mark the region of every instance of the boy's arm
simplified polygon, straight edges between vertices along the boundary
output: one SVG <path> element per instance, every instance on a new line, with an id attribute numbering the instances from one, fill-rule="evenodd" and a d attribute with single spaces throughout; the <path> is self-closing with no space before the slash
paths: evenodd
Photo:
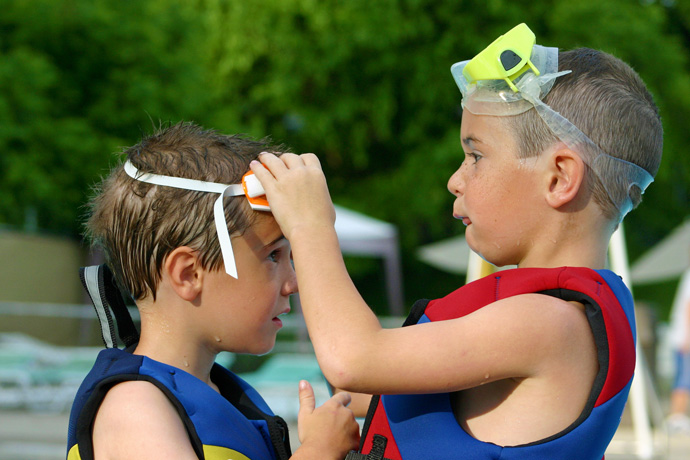
<path id="1" fill-rule="evenodd" d="M 189 440 L 188 435 L 176 410 L 164 394 L 153 384 L 143 381 L 129 381 L 118 384 L 108 391 L 95 418 L 93 432 L 94 455 L 96 460 L 149 460 L 153 458 L 160 458 L 180 460 L 197 460 L 196 455 Z"/>
<path id="2" fill-rule="evenodd" d="M 254 162 L 252 169 L 263 185 L 273 212 L 292 248 L 303 311 L 319 362 L 326 377 L 335 387 L 357 392 L 377 394 L 455 391 L 506 378 L 533 377 L 548 372 L 555 377 L 578 359 L 586 360 L 579 345 L 591 340 L 591 331 L 585 317 L 577 307 L 555 298 L 533 294 L 504 299 L 463 318 L 394 329 L 384 329 L 358 293 L 345 268 L 334 227 L 334 213 L 321 168 L 315 156 L 285 154 L 278 158 L 269 154 L 260 158 L 266 169 Z"/>

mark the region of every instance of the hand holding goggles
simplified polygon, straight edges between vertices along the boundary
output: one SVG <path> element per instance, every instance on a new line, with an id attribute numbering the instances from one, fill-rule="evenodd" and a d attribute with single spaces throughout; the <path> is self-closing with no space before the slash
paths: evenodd
<path id="1" fill-rule="evenodd" d="M 140 172 L 128 159 L 124 165 L 125 172 L 135 180 L 151 184 L 201 192 L 216 193 L 220 195 L 214 204 L 214 219 L 226 273 L 234 278 L 238 278 L 237 269 L 223 206 L 223 198 L 227 196 L 238 196 L 245 195 L 252 209 L 260 211 L 271 211 L 265 196 L 265 192 L 259 181 L 251 171 L 244 175 L 241 184 L 224 184 L 177 177 Z"/>

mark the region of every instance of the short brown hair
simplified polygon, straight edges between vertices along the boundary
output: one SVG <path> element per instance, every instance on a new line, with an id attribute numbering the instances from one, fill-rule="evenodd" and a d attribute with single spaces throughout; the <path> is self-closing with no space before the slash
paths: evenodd
<path id="1" fill-rule="evenodd" d="M 558 63 L 559 71 L 570 70 L 569 74 L 557 78 L 553 87 L 543 100 L 554 110 L 560 113 L 584 133 L 607 154 L 638 165 L 654 176 L 657 172 L 661 161 L 663 142 L 663 130 L 657 106 L 639 75 L 628 65 L 616 57 L 601 51 L 585 48 L 559 53 Z M 525 158 L 539 155 L 559 140 L 534 110 L 511 118 L 508 122 L 516 136 L 520 157 Z M 619 211 L 606 192 L 607 187 L 626 186 L 617 181 L 620 171 L 607 171 L 608 177 L 597 178 L 594 174 L 588 174 L 588 180 L 594 200 L 598 203 L 607 218 L 614 219 L 619 218 Z M 631 193 L 633 208 L 642 200 L 640 190 L 634 187 Z"/>
<path id="2" fill-rule="evenodd" d="M 198 251 L 202 268 L 217 270 L 222 267 L 222 256 L 213 220 L 213 204 L 219 195 L 148 184 L 134 179 L 127 175 L 122 165 L 118 165 L 95 189 L 96 194 L 89 204 L 90 216 L 86 224 L 86 233 L 93 244 L 103 247 L 107 263 L 115 275 L 118 284 L 136 300 L 151 294 L 154 299 L 161 276 L 161 269 L 166 256 L 177 247 L 188 246 Z M 137 144 L 124 150 L 127 159 L 141 172 L 228 184 L 240 183 L 242 177 L 249 169 L 249 163 L 264 151 L 278 152 L 284 150 L 283 146 L 272 145 L 269 139 L 255 140 L 243 135 L 224 135 L 189 122 L 180 123 L 163 127 Z M 225 197 L 225 212 L 230 234 L 244 232 L 253 222 L 253 214 L 245 199 L 241 197 Z"/>

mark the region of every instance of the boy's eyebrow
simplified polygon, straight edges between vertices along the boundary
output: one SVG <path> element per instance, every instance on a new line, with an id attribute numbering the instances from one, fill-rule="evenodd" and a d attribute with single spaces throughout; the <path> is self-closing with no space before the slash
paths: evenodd
<path id="1" fill-rule="evenodd" d="M 264 246 L 264 248 L 270 247 L 271 246 L 281 241 L 282 240 L 286 240 L 285 236 L 281 234 L 280 236 L 276 238 L 272 241 Z"/>
<path id="2" fill-rule="evenodd" d="M 462 138 L 462 143 L 471 149 L 474 148 L 474 144 L 478 142 L 478 139 L 471 135 L 464 138 Z"/>

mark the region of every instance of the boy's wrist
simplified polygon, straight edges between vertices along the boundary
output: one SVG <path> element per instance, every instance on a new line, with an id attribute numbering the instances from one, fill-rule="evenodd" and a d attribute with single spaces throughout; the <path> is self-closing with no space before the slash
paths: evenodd
<path id="1" fill-rule="evenodd" d="M 337 236 L 334 225 L 330 224 L 316 225 L 301 224 L 292 228 L 289 234 L 285 235 L 290 242 L 294 250 L 294 245 L 297 243 L 304 242 L 308 244 L 312 244 L 317 241 L 332 239 L 334 235 L 337 241 Z"/>
<path id="2" fill-rule="evenodd" d="M 306 442 L 299 447 L 291 458 L 291 460 L 342 460 L 345 455 L 340 456 L 339 453 L 329 451 L 328 448 L 320 443 L 310 442 Z"/>

